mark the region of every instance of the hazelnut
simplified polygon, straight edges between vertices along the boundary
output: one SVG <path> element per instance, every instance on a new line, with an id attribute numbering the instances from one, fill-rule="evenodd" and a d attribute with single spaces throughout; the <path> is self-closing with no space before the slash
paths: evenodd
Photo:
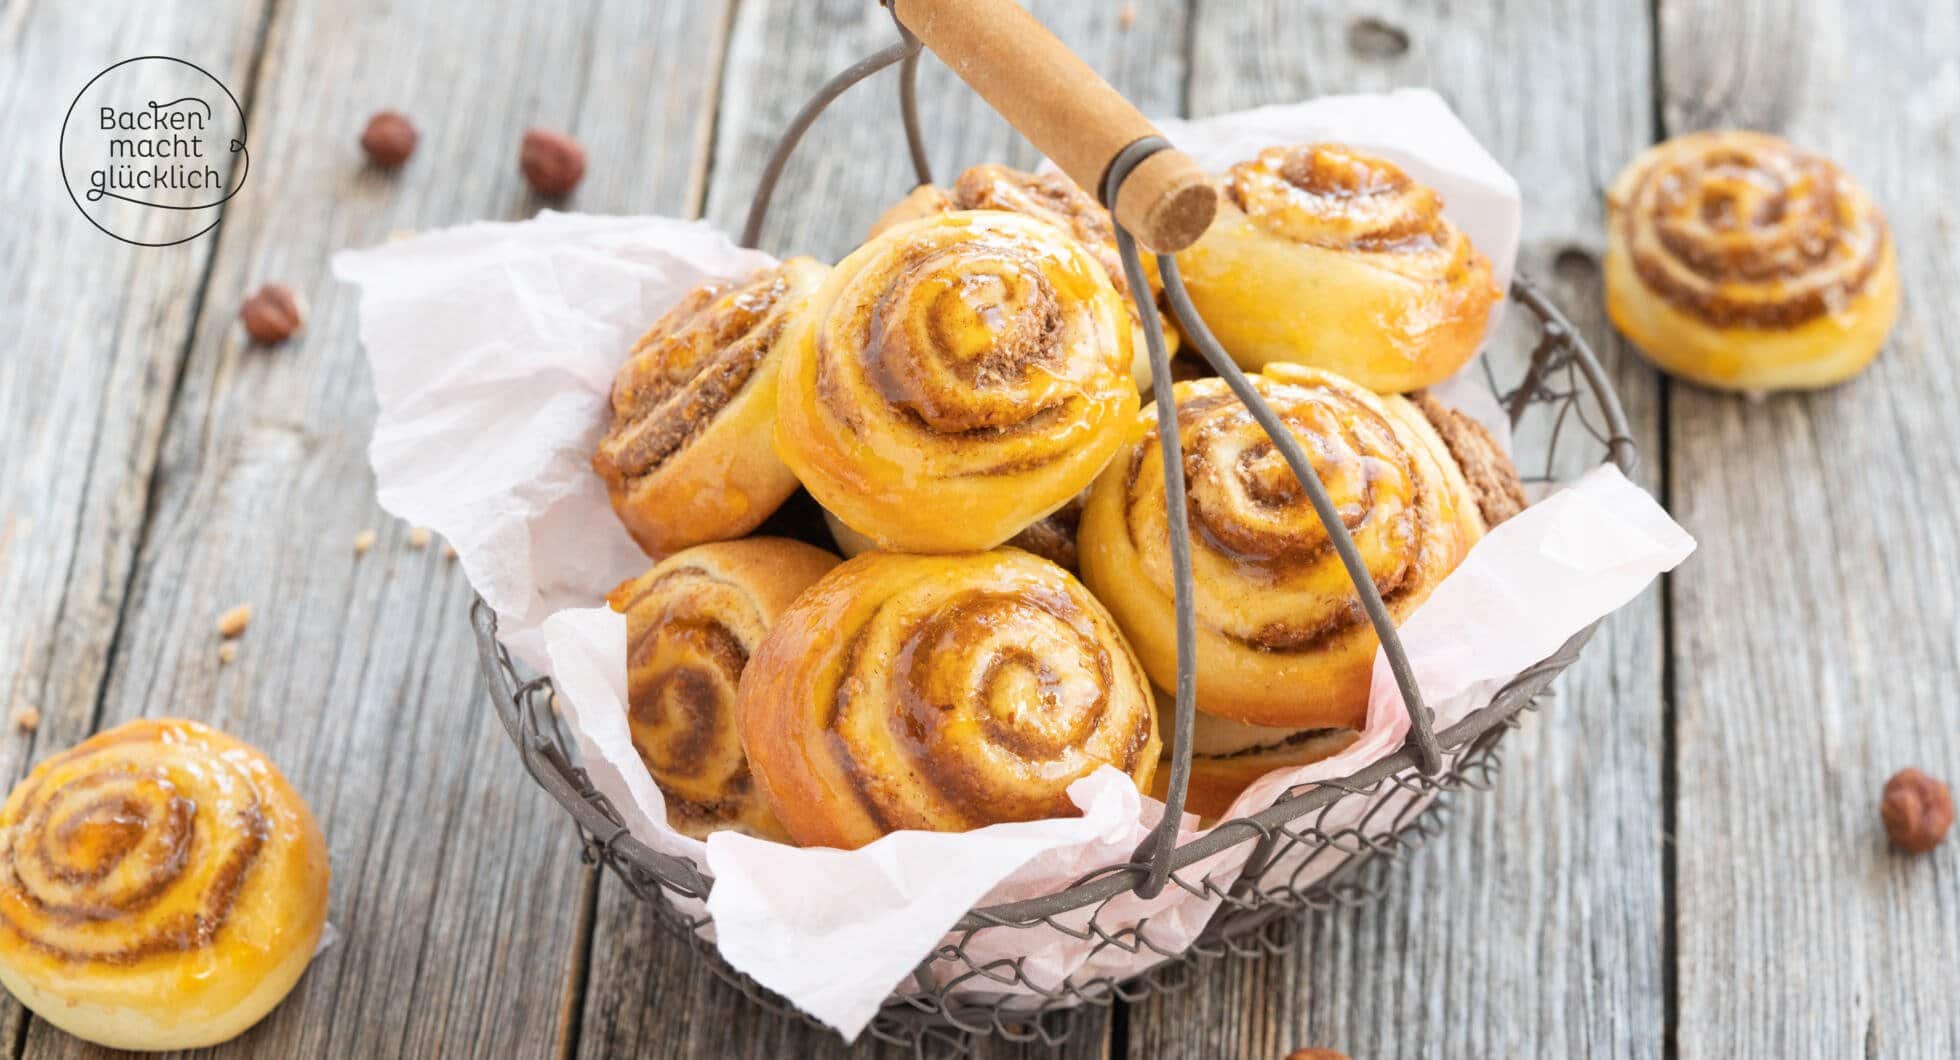
<path id="1" fill-rule="evenodd" d="M 537 194 L 547 197 L 561 197 L 572 191 L 582 179 L 585 169 L 585 152 L 577 141 L 562 133 L 533 127 L 525 132 L 520 152 L 520 167 L 526 181 Z"/>
<path id="2" fill-rule="evenodd" d="M 371 117 L 360 138 L 360 145 L 372 163 L 378 167 L 392 169 L 403 165 L 413 153 L 418 139 L 418 132 L 405 116 L 393 110 L 381 110 Z"/>
<path id="3" fill-rule="evenodd" d="M 246 299 L 239 311 L 239 316 L 251 338 L 261 343 L 274 344 L 285 341 L 301 328 L 303 321 L 303 307 L 297 295 L 288 287 L 278 284 L 266 284 Z"/>
<path id="4" fill-rule="evenodd" d="M 244 633 L 252 617 L 252 608 L 250 604 L 241 604 L 223 613 L 218 619 L 217 630 L 224 639 L 234 639 Z"/>
<path id="5" fill-rule="evenodd" d="M 1886 783 L 1880 805 L 1880 813 L 1892 846 L 1906 852 L 1916 854 L 1928 852 L 1942 842 L 1954 819 L 1955 809 L 1948 785 L 1914 768 L 1907 768 L 1896 774 Z"/>

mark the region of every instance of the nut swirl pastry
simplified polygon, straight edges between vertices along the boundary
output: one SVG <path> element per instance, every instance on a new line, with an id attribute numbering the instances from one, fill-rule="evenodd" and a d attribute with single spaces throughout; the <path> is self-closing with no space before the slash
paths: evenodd
<path id="1" fill-rule="evenodd" d="M 1030 173 L 999 164 L 984 164 L 964 170 L 950 190 L 923 184 L 881 216 L 869 230 L 872 237 L 897 224 L 938 213 L 962 210 L 998 210 L 1018 213 L 1051 222 L 1076 238 L 1096 257 L 1124 302 L 1126 311 L 1136 326 L 1132 372 L 1140 387 L 1149 388 L 1150 371 L 1138 308 L 1131 296 L 1109 211 L 1062 172 Z M 1155 302 L 1162 290 L 1154 254 L 1139 255 Z M 1163 317 L 1167 352 L 1175 356 L 1180 338 L 1167 317 Z"/>
<path id="2" fill-rule="evenodd" d="M 1608 251 L 1604 269 L 1607 307 L 1614 324 L 1663 370 L 1712 387 L 1751 390 L 1822 387 L 1839 382 L 1861 371 L 1880 350 L 1898 314 L 1899 286 L 1894 248 L 1883 216 L 1864 191 L 1833 162 L 1801 151 L 1782 138 L 1755 132 L 1707 131 L 1676 138 L 1647 150 L 1621 173 L 1608 193 Z"/>
<path id="3" fill-rule="evenodd" d="M 1254 160 L 1234 165 L 1225 178 L 1218 219 L 1200 241 L 1177 255 L 1179 270 L 1196 307 L 1232 358 L 1250 371 L 1275 360 L 1325 367 L 1377 392 L 1404 392 L 1437 383 L 1452 374 L 1476 352 L 1499 292 L 1489 262 L 1443 214 L 1442 197 L 1385 159 L 1343 145 L 1322 143 L 1266 149 Z"/>
<path id="4" fill-rule="evenodd" d="M 307 807 L 272 764 L 256 750 L 218 731 L 190 721 L 144 719 L 105 731 L 41 763 L 12 791 L 0 813 L 0 982 L 36 1014 L 78 1038 L 118 1048 L 148 1050 L 196 1048 L 230 1039 L 258 1021 L 288 993 L 311 960 L 326 919 L 329 869 L 324 840 Z"/>
<path id="5" fill-rule="evenodd" d="M 803 845 L 855 848 L 902 828 L 958 832 L 998 822 L 1040 819 L 1075 813 L 1065 789 L 1074 781 L 1108 763 L 1147 788 L 1160 752 L 1151 699 L 1143 673 L 1106 610 L 1074 579 L 1053 564 L 1016 549 L 950 556 L 867 553 L 840 565 L 786 610 L 744 674 L 740 698 L 741 729 L 757 779 L 788 832 Z"/>
<path id="6" fill-rule="evenodd" d="M 763 838 L 782 840 L 787 837 L 754 786 L 736 722 L 736 696 L 743 670 L 773 623 L 795 597 L 838 563 L 837 557 L 806 544 L 782 538 L 755 538 L 701 545 L 679 552 L 614 590 L 608 601 L 628 619 L 628 724 L 634 747 L 666 797 L 669 822 L 680 832 L 700 839 L 717 829 L 732 828 Z"/>
<path id="7" fill-rule="evenodd" d="M 775 447 L 822 507 L 887 550 L 932 553 L 990 549 L 1062 505 L 1087 485 L 1116 449 L 1139 398 L 1129 374 L 1133 332 L 1104 270 L 1081 244 L 1047 222 L 1009 213 L 981 211 L 939 214 L 890 228 L 838 263 L 786 340 L 790 345 L 780 384 Z"/>
<path id="8" fill-rule="evenodd" d="M 1176 393 L 1193 554 L 1197 632 L 1197 702 L 1201 710 L 1239 723 L 1290 729 L 1360 729 L 1365 715 L 1377 638 L 1325 529 L 1282 456 L 1221 379 L 1178 383 Z M 1311 458 L 1394 619 L 1408 616 L 1487 530 L 1486 505 L 1496 518 L 1505 511 L 1502 498 L 1482 495 L 1464 475 L 1448 444 L 1414 403 L 1397 396 L 1380 396 L 1324 370 L 1275 363 L 1252 380 Z M 1154 408 L 1139 414 L 1131 444 L 1100 477 L 1090 495 L 1078 537 L 1084 579 L 1110 609 L 1158 686 L 1174 687 L 1176 668 L 1169 528 Z M 1478 436 L 1452 423 L 1463 446 Z"/>
<path id="9" fill-rule="evenodd" d="M 593 467 L 606 482 L 613 506 L 634 539 L 655 558 L 694 544 L 738 537 L 756 528 L 797 488 L 796 480 L 771 447 L 784 333 L 826 275 L 826 267 L 809 258 L 793 258 L 739 281 L 717 280 L 699 286 L 652 325 L 633 348 L 612 384 L 612 425 L 592 458 Z"/>

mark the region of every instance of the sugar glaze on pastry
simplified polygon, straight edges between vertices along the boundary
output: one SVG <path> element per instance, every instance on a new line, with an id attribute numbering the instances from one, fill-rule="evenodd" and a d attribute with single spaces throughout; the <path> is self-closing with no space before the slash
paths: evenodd
<path id="1" fill-rule="evenodd" d="M 1865 192 L 1832 161 L 1801 150 L 1780 137 L 1750 131 L 1705 131 L 1669 140 L 1642 153 L 1619 176 L 1608 193 L 1608 251 L 1604 269 L 1607 306 L 1614 323 L 1648 358 L 1675 375 L 1717 388 L 1760 390 L 1821 387 L 1839 382 L 1862 370 L 1879 351 L 1898 314 L 1899 292 L 1895 252 L 1886 220 Z"/>
<path id="2" fill-rule="evenodd" d="M 810 258 L 793 258 L 744 279 L 711 281 L 697 288 L 655 322 L 634 346 L 615 378 L 611 393 L 612 424 L 593 457 L 593 467 L 605 481 L 616 513 L 645 552 L 656 558 L 691 545 L 738 537 L 758 527 L 796 488 L 796 479 L 771 449 L 784 332 L 824 277 L 827 268 Z"/>
<path id="3" fill-rule="evenodd" d="M 960 831 L 995 823 L 1075 814 L 1067 786 L 1107 763 L 1147 789 L 1160 750 L 1151 699 L 1142 671 L 1106 610 L 1071 576 L 1046 560 L 1012 549 L 938 557 L 871 552 L 845 562 L 795 601 L 757 652 L 741 684 L 741 726 L 756 777 L 786 829 L 800 844 L 855 848 L 900 829 Z"/>
<path id="4" fill-rule="evenodd" d="M 780 386 L 775 448 L 824 509 L 886 550 L 934 553 L 985 549 L 999 545 L 1082 490 L 1115 451 L 1139 397 L 1129 373 L 1133 331 L 1105 271 L 1085 247 L 1052 224 L 1006 212 L 976 211 L 933 215 L 888 229 L 838 263 L 791 334 Z"/>
<path id="5" fill-rule="evenodd" d="M 312 957 L 326 919 L 329 871 L 325 842 L 306 805 L 262 753 L 214 729 L 189 721 L 143 718 L 103 732 L 41 763 L 12 791 L 0 813 L 0 983 L 39 1016 L 75 1036 L 114 1048 L 152 1050 L 197 1048 L 231 1039 L 259 1020 L 291 990 Z"/>
<path id="6" fill-rule="evenodd" d="M 1404 392 L 1441 382 L 1469 360 L 1481 342 L 1492 308 L 1500 297 L 1489 261 L 1444 214 L 1441 196 L 1384 158 L 1345 145 L 1320 143 L 1269 148 L 1226 173 L 1219 216 L 1202 239 L 1175 257 L 1193 303 L 1233 360 L 1251 371 L 1276 360 L 1325 368 L 1379 392 Z"/>

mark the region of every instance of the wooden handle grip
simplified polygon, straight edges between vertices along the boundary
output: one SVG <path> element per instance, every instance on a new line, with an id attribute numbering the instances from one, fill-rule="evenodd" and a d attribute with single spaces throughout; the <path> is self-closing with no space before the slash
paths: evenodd
<path id="1" fill-rule="evenodd" d="M 1142 138 L 1159 135 L 1139 111 L 1013 0 L 890 0 L 899 21 L 1079 185 L 1098 197 L 1107 167 L 1122 149 Z M 1160 151 L 1136 167 L 1119 190 L 1112 211 L 1118 222 L 1151 249 L 1168 254 L 1189 246 L 1203 234 L 1217 211 L 1217 191 L 1191 157 L 1173 149 Z"/>

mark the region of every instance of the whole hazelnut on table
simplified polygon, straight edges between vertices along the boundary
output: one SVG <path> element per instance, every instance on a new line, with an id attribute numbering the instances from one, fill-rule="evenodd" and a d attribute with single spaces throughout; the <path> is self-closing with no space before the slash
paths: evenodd
<path id="1" fill-rule="evenodd" d="M 1929 851 L 1941 843 L 1954 820 L 1955 809 L 1948 785 L 1914 768 L 1907 768 L 1894 775 L 1885 786 L 1879 810 L 1892 846 L 1906 852 L 1917 854 Z"/>
<path id="2" fill-rule="evenodd" d="M 303 307 L 297 295 L 288 287 L 278 284 L 266 284 L 246 299 L 238 313 L 248 334 L 258 342 L 270 344 L 283 342 L 300 329 L 303 321 Z"/>
<path id="3" fill-rule="evenodd" d="M 403 114 L 392 110 L 383 110 L 374 114 L 369 120 L 360 138 L 360 145 L 372 163 L 380 168 L 396 168 L 405 163 L 414 151 L 418 138 L 417 130 Z"/>
<path id="4" fill-rule="evenodd" d="M 547 129 L 533 128 L 525 132 L 520 151 L 520 168 L 527 183 L 542 197 L 560 197 L 572 191 L 582 179 L 585 169 L 585 152 L 578 142 L 565 134 Z"/>

